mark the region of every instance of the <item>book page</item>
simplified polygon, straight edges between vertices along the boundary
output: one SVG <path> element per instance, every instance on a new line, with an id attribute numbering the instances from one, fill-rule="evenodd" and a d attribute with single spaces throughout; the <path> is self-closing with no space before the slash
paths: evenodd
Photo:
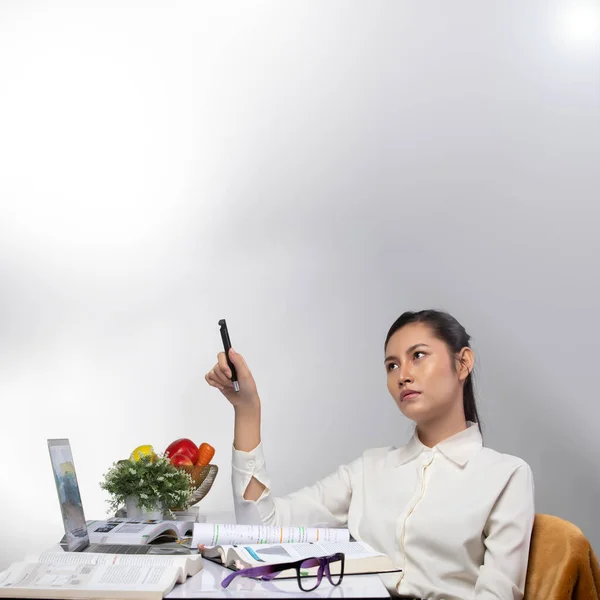
<path id="1" fill-rule="evenodd" d="M 184 583 L 188 575 L 194 575 L 202 569 L 202 557 L 198 555 L 181 556 L 161 555 L 110 554 L 94 553 L 45 552 L 36 557 L 26 557 L 25 562 L 36 562 L 48 564 L 96 564 L 105 565 L 160 566 L 171 567 L 179 569 L 178 582 Z"/>
<path id="2" fill-rule="evenodd" d="M 194 519 L 185 520 L 181 520 L 169 521 L 172 525 L 177 531 L 180 538 L 183 538 L 189 536 L 191 540 L 192 535 L 193 537 L 194 523 Z"/>
<path id="3" fill-rule="evenodd" d="M 238 545 L 233 549 L 233 553 L 244 562 L 255 566 L 261 564 L 287 562 L 317 556 L 323 556 L 340 552 L 344 553 L 347 561 L 354 559 L 360 559 L 384 555 L 365 543 L 356 541 L 351 542 L 335 542 L 313 543 L 254 545 Z"/>
<path id="4" fill-rule="evenodd" d="M 47 590 L 80 590 L 83 598 L 86 590 L 112 591 L 132 591 L 137 590 L 167 593 L 174 587 L 178 573 L 176 568 L 164 566 L 106 565 L 77 564 L 15 563 L 0 575 L 0 589 L 7 592 L 11 588 L 32 590 L 38 595 Z"/>
<path id="5" fill-rule="evenodd" d="M 345 528 L 317 528 L 295 527 L 275 527 L 263 525 L 216 524 L 210 523 L 194 523 L 194 530 L 192 542 L 192 546 L 204 545 L 208 546 L 242 544 L 297 543 L 308 542 L 334 542 L 349 541 L 350 537 L 349 530 Z"/>

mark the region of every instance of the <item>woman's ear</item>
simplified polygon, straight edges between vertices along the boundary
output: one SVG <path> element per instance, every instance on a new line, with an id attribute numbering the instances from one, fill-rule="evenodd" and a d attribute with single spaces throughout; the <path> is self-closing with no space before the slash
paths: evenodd
<path id="1" fill-rule="evenodd" d="M 458 358 L 459 362 L 459 366 L 458 373 L 460 381 L 465 381 L 469 375 L 472 371 L 474 366 L 474 354 L 471 348 L 465 346 L 460 352 Z"/>

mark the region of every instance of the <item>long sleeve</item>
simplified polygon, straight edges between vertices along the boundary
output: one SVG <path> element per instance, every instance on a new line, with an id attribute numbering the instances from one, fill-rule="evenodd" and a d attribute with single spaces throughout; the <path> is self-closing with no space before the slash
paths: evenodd
<path id="1" fill-rule="evenodd" d="M 473 596 L 475 600 L 519 600 L 523 599 L 531 537 L 535 514 L 534 503 L 534 488 L 533 477 L 530 467 L 523 462 L 513 473 L 491 511 L 484 530 L 484 539 L 485 551 L 483 564 L 480 568 Z"/>
<path id="2" fill-rule="evenodd" d="M 251 452 L 241 452 L 232 447 L 232 482 L 236 519 L 238 523 L 253 524 L 262 523 L 275 526 L 302 526 L 341 527 L 347 525 L 348 511 L 352 494 L 352 479 L 362 468 L 362 457 L 349 464 L 341 466 L 334 472 L 311 486 L 305 487 L 284 497 L 274 499 L 270 490 L 270 479 L 266 471 L 262 443 Z M 244 500 L 243 495 L 252 476 L 266 486 L 258 501 Z"/>

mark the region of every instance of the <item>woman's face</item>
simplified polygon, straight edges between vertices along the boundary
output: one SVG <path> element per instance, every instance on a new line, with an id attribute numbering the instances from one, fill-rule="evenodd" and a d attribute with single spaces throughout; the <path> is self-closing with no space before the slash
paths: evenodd
<path id="1" fill-rule="evenodd" d="M 418 423 L 425 423 L 442 417 L 456 407 L 456 403 L 462 404 L 462 383 L 467 376 L 472 366 L 472 351 L 468 348 L 463 348 L 459 356 L 464 356 L 467 368 L 458 366 L 454 369 L 447 344 L 434 336 L 429 326 L 423 323 L 412 323 L 403 327 L 392 335 L 386 348 L 385 366 L 387 374 L 387 387 L 404 416 Z M 402 398 L 402 392 L 407 389 L 415 390 L 419 394 Z"/>

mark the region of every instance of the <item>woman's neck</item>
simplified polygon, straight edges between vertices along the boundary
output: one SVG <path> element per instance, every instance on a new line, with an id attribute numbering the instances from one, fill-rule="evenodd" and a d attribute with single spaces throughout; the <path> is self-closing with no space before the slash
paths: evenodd
<path id="1" fill-rule="evenodd" d="M 454 416 L 446 415 L 441 419 L 432 422 L 422 423 L 417 425 L 417 433 L 420 441 L 426 446 L 431 448 L 446 439 L 466 429 L 467 425 L 464 413 L 461 409 L 460 413 Z"/>

